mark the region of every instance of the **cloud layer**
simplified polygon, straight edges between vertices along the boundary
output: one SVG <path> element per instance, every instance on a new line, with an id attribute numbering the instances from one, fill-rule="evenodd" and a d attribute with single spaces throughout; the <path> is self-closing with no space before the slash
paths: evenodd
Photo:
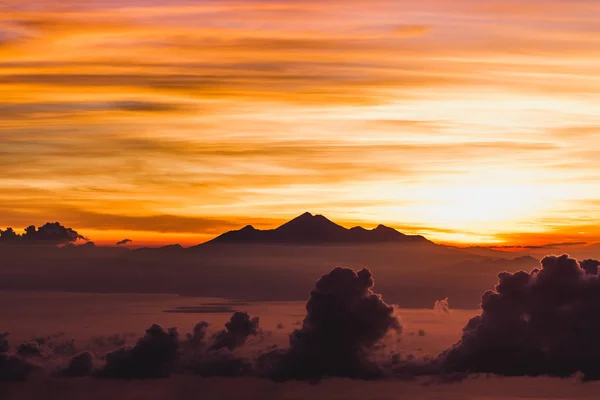
<path id="1" fill-rule="evenodd" d="M 343 377 L 355 379 L 412 379 L 423 377 L 438 382 L 450 382 L 463 379 L 472 374 L 495 374 L 503 376 L 552 376 L 565 377 L 580 374 L 584 380 L 600 380 L 600 370 L 598 366 L 600 325 L 596 317 L 600 309 L 600 276 L 597 269 L 599 261 L 590 260 L 578 261 L 566 255 L 545 257 L 532 272 L 500 273 L 498 285 L 482 295 L 481 314 L 471 319 L 464 328 L 462 338 L 449 348 L 436 355 L 420 356 L 395 352 L 392 347 L 386 347 L 386 339 L 396 339 L 403 329 L 393 307 L 385 303 L 380 295 L 373 291 L 374 281 L 369 270 L 335 269 L 319 278 L 306 304 L 307 312 L 301 326 L 290 334 L 288 347 L 248 346 L 248 338 L 262 336 L 258 318 L 243 312 L 235 312 L 222 330 L 208 335 L 208 322 L 199 322 L 188 335 L 180 336 L 176 328 L 164 329 L 157 325 L 151 326 L 134 346 L 124 346 L 103 355 L 95 345 L 83 351 L 70 346 L 66 352 L 54 351 L 57 335 L 17 345 L 11 352 L 6 334 L 0 335 L 0 381 L 23 381 L 44 366 L 54 365 L 54 372 L 63 377 L 94 376 L 99 378 L 138 379 L 164 378 L 176 373 L 193 373 L 204 376 L 250 376 L 278 380 L 306 380 L 314 382 L 327 377 Z M 448 312 L 446 299 L 435 303 L 441 312 Z M 123 341 L 116 336 L 108 341 L 121 346 Z M 63 365 L 56 370 L 57 359 Z"/>
<path id="2" fill-rule="evenodd" d="M 599 180 L 595 166 L 596 152 L 588 146 L 598 140 L 598 40 L 597 2 L 583 0 L 487 1 L 481 5 L 465 0 L 338 2 L 253 0 L 244 2 L 136 1 L 100 1 L 91 6 L 55 0 L 23 7 L 20 0 L 7 0 L 0 16 L 0 160 L 0 191 L 12 201 L 0 206 L 6 224 L 20 226 L 22 214 L 38 217 L 61 211 L 86 234 L 91 230 L 108 231 L 102 242 L 112 244 L 125 236 L 142 245 L 158 232 L 165 232 L 164 243 L 190 231 L 208 236 L 267 214 L 279 223 L 302 210 L 316 210 L 343 222 L 380 221 L 388 225 L 405 224 L 415 233 L 450 242 L 532 242 L 541 231 L 551 240 L 597 241 Z"/>

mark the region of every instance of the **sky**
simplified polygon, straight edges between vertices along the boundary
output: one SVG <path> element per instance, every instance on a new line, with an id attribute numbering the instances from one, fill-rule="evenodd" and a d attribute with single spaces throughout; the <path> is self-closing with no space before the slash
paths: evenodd
<path id="1" fill-rule="evenodd" d="M 504 245 L 600 241 L 600 169 L 597 165 L 600 154 L 600 3 L 595 0 L 501 0 L 343 1 L 285 0 L 207 1 L 157 0 L 37 1 L 3 0 L 0 11 L 0 226 L 23 227 L 57 220 L 100 243 L 112 243 L 126 237 L 138 244 L 199 243 L 227 230 L 250 224 L 269 229 L 305 211 L 323 214 L 344 226 L 384 224 L 443 243 Z"/>

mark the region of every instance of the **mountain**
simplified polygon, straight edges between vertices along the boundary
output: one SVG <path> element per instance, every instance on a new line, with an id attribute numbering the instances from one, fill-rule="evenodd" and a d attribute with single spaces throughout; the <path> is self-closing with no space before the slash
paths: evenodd
<path id="1" fill-rule="evenodd" d="M 206 243 L 231 244 L 242 244 L 246 243 L 261 244 L 349 244 L 404 243 L 433 243 L 422 236 L 416 235 L 406 235 L 392 228 L 380 225 L 373 229 L 369 230 L 359 226 L 348 229 L 338 225 L 321 215 L 315 215 L 307 212 L 274 229 L 268 230 L 259 230 L 250 225 L 241 229 L 227 232 Z"/>

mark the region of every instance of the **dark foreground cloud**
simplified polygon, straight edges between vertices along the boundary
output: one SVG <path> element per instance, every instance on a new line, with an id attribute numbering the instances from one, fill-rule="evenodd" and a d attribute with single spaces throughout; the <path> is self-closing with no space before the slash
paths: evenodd
<path id="1" fill-rule="evenodd" d="M 188 335 L 181 337 L 175 328 L 166 330 L 154 324 L 133 347 L 123 347 L 103 357 L 93 351 L 76 354 L 60 372 L 61 376 L 81 376 L 92 375 L 105 378 L 132 379 L 164 378 L 174 373 L 192 373 L 204 376 L 242 376 L 265 377 L 279 381 L 294 379 L 316 381 L 325 377 L 345 377 L 355 379 L 412 379 L 426 376 L 429 382 L 453 382 L 474 374 L 485 373 L 507 376 L 533 376 L 544 375 L 566 377 L 580 372 L 585 380 L 600 380 L 600 277 L 598 273 L 599 262 L 592 260 L 577 261 L 567 255 L 544 257 L 539 267 L 530 272 L 500 273 L 496 288 L 483 294 L 480 314 L 469 321 L 464 328 L 461 340 L 438 355 L 422 356 L 393 352 L 393 347 L 385 347 L 384 340 L 388 334 L 401 332 L 402 326 L 394 313 L 395 309 L 384 302 L 381 296 L 373 291 L 374 281 L 370 271 L 366 269 L 356 272 L 349 269 L 337 268 L 319 278 L 306 304 L 307 314 L 301 326 L 290 334 L 289 346 L 285 348 L 267 347 L 258 350 L 248 345 L 250 336 L 263 336 L 257 318 L 242 312 L 235 312 L 222 330 L 209 336 L 207 322 L 199 322 Z M 6 335 L 0 335 L 0 380 L 23 380 L 30 374 L 34 367 L 17 354 L 10 354 Z M 43 345 L 44 354 L 58 354 L 45 351 L 56 335 L 19 346 L 16 353 L 22 353 L 22 349 Z M 448 303 L 445 299 L 436 302 L 436 309 L 443 313 L 448 311 Z M 113 344 L 123 344 L 122 337 L 115 334 Z"/>
<path id="2" fill-rule="evenodd" d="M 80 377 L 89 376 L 94 370 L 94 356 L 89 352 L 83 352 L 71 358 L 66 368 L 60 371 L 60 375 L 67 377 Z"/>
<path id="3" fill-rule="evenodd" d="M 205 321 L 201 321 L 195 325 L 191 333 L 187 333 L 187 346 L 193 349 L 203 349 L 207 346 L 205 341 L 207 334 L 207 330 L 209 323 Z"/>
<path id="4" fill-rule="evenodd" d="M 57 222 L 53 223 L 47 223 L 37 228 L 32 225 L 26 228 L 24 234 L 17 234 L 12 228 L 8 228 L 4 231 L 0 230 L 0 243 L 25 243 L 48 244 L 56 245 L 73 243 L 78 240 L 89 240 L 71 228 L 66 227 Z"/>
<path id="5" fill-rule="evenodd" d="M 230 321 L 225 324 L 225 329 L 220 331 L 214 336 L 214 340 L 209 349 L 214 350 L 225 348 L 232 350 L 245 344 L 249 336 L 253 335 L 255 336 L 260 333 L 259 326 L 259 317 L 250 317 L 246 312 L 235 312 L 230 319 Z"/>
<path id="6" fill-rule="evenodd" d="M 541 267 L 528 272 L 501 273 L 494 291 L 487 291 L 482 298 L 482 314 L 470 320 L 464 328 L 462 340 L 441 355 L 445 370 L 472 373 L 490 373 L 508 376 L 532 376 L 545 375 L 565 377 L 581 372 L 585 380 L 600 380 L 600 318 L 600 282 L 598 274 L 598 261 L 587 260 L 580 263 L 566 255 L 545 257 L 541 262 Z"/>
<path id="7" fill-rule="evenodd" d="M 179 335 L 176 329 L 172 328 L 165 330 L 161 327 L 157 325 L 153 325 L 147 330 L 145 335 L 138 340 L 137 344 L 133 347 L 124 347 L 117 350 L 106 355 L 106 363 L 103 369 L 99 372 L 99 376 L 112 378 L 131 379 L 161 378 L 168 377 L 174 370 L 179 354 Z"/>
<path id="8" fill-rule="evenodd" d="M 0 382 L 5 382 L 24 381 L 36 368 L 31 364 L 19 357 L 11 354 L 9 354 L 9 344 L 7 338 L 9 333 L 0 333 Z"/>
<path id="9" fill-rule="evenodd" d="M 295 379 L 315 380 L 327 376 L 337 376 L 355 378 L 375 378 L 383 375 L 383 371 L 374 359 L 375 347 L 390 331 L 401 332 L 402 327 L 394 312 L 394 307 L 385 303 L 380 295 L 373 292 L 374 281 L 371 273 L 367 268 L 358 272 L 344 268 L 337 268 L 319 279 L 311 293 L 306 306 L 307 314 L 300 329 L 294 330 L 290 336 L 290 347 L 286 350 L 263 354 L 262 362 L 268 364 L 269 375 L 276 380 Z"/>
<path id="10" fill-rule="evenodd" d="M 22 357 L 40 357 L 42 354 L 42 350 L 39 345 L 35 342 L 27 342 L 17 345 L 16 354 Z"/>
<path id="11" fill-rule="evenodd" d="M 116 245 L 118 246 L 122 245 L 126 245 L 132 242 L 132 240 L 127 238 L 117 242 Z"/>
<path id="12" fill-rule="evenodd" d="M 192 371 L 197 374 L 207 376 L 238 376 L 254 374 L 253 362 L 234 353 L 234 350 L 244 345 L 250 336 L 261 334 L 258 317 L 252 317 L 244 312 L 235 312 L 222 330 L 216 333 L 208 339 L 207 329 L 209 324 L 203 321 L 196 324 L 192 331 L 182 339 L 175 327 L 166 330 L 158 325 L 154 325 L 148 329 L 143 337 L 132 347 L 123 347 L 105 355 L 105 365 L 97 371 L 97 376 L 106 378 L 137 379 L 165 378 L 176 372 Z M 83 375 L 85 370 L 89 374 L 93 369 L 93 361 L 84 353 L 72 358 L 64 374 L 68 376 Z"/>
<path id="13" fill-rule="evenodd" d="M 5 332 L 4 333 L 0 333 L 0 355 L 9 351 L 9 344 L 7 338 L 9 334 Z"/>

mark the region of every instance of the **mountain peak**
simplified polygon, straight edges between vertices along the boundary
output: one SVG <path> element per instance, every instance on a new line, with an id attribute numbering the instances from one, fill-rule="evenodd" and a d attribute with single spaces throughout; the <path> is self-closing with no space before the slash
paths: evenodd
<path id="1" fill-rule="evenodd" d="M 371 230 L 358 226 L 348 229 L 333 222 L 321 214 L 314 214 L 306 212 L 274 229 L 268 230 L 260 230 L 248 225 L 239 230 L 227 232 L 212 240 L 213 243 L 231 243 L 298 244 L 324 245 L 329 244 L 358 244 L 399 243 L 405 242 L 410 243 L 432 243 L 421 236 L 412 236 L 406 235 L 392 228 L 381 224 Z"/>

